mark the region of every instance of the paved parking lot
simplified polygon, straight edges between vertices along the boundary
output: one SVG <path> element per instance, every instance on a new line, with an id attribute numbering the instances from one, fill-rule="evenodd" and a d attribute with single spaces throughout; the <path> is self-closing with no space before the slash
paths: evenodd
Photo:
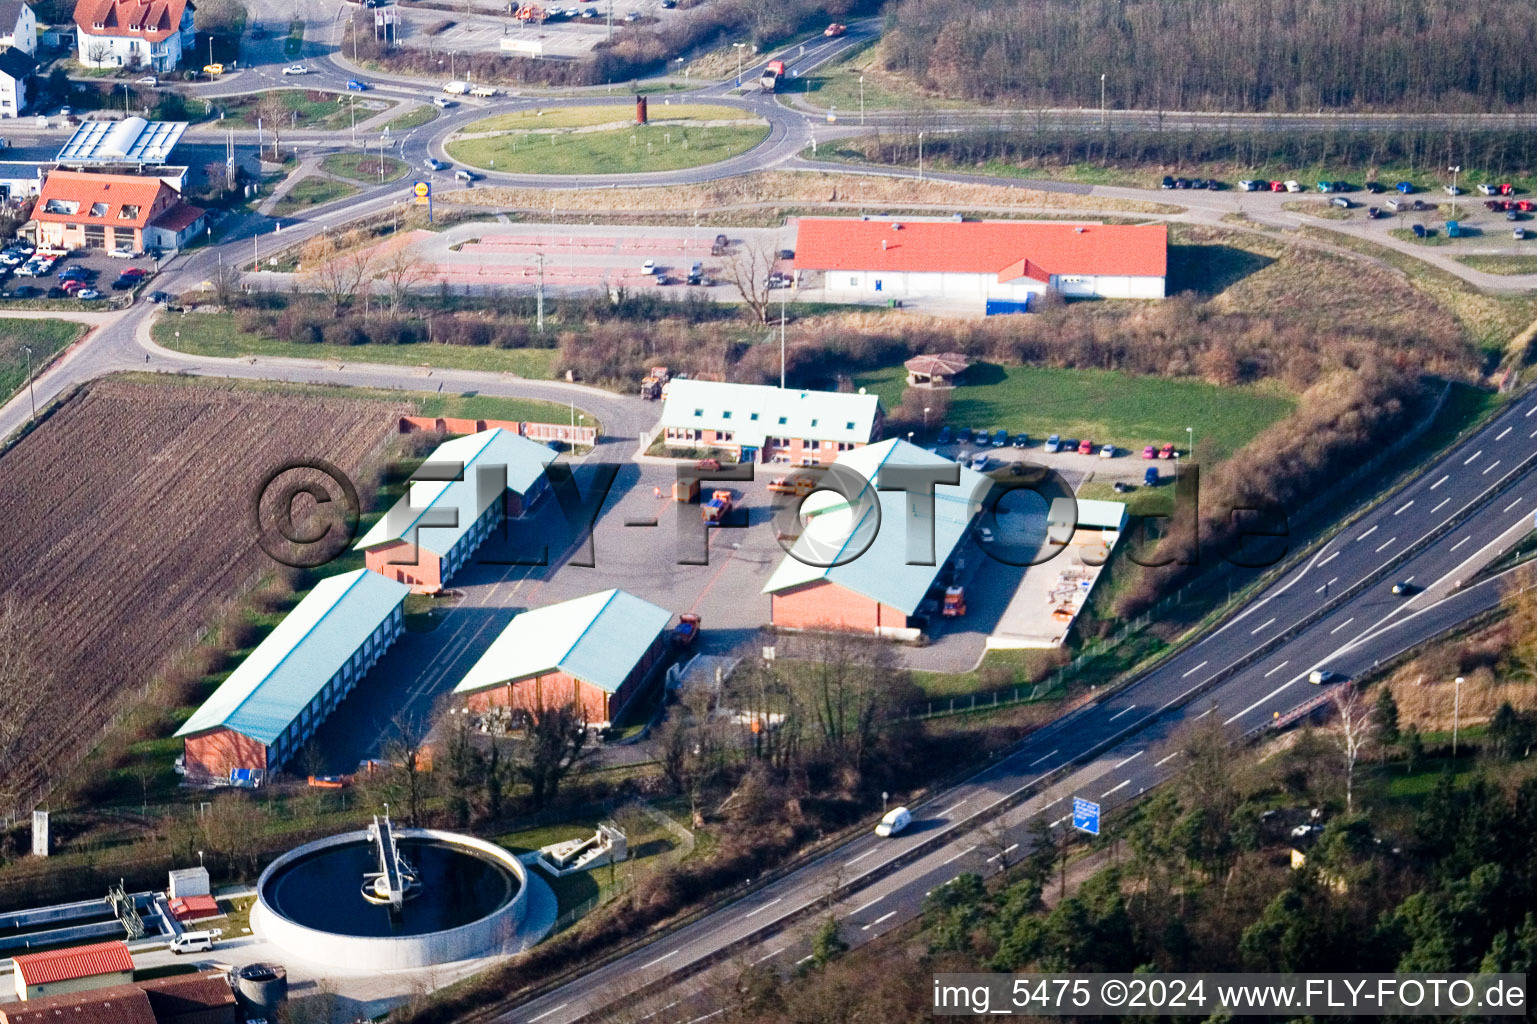
<path id="1" fill-rule="evenodd" d="M 96 289 L 104 300 L 128 289 L 114 289 L 113 285 L 124 271 L 133 268 L 143 272 L 146 279 L 154 277 L 155 260 L 147 258 L 129 260 L 111 257 L 100 249 L 81 249 L 57 261 L 44 276 L 28 276 L 18 273 L 21 265 L 0 267 L 0 310 L 4 300 L 17 298 L 15 289 L 22 287 L 40 288 L 41 294 L 29 297 L 36 298 L 50 297 L 50 289 L 59 289 L 61 273 L 84 271 L 89 287 Z M 65 298 L 68 294 L 60 290 L 53 298 Z"/>
<path id="2" fill-rule="evenodd" d="M 526 48 L 521 52 L 568 58 L 584 56 L 610 37 L 609 16 L 612 9 L 612 30 L 615 34 L 632 25 L 653 29 L 683 15 L 677 8 L 664 8 L 660 0 L 578 0 L 540 4 L 550 14 L 543 23 L 517 21 L 508 16 L 508 4 L 479 0 L 466 9 L 450 12 L 401 5 L 396 8 L 405 27 L 401 35 L 402 45 L 412 48 L 461 53 L 501 52 L 503 38 L 518 40 Z M 447 21 L 453 24 L 430 35 L 426 31 Z"/>

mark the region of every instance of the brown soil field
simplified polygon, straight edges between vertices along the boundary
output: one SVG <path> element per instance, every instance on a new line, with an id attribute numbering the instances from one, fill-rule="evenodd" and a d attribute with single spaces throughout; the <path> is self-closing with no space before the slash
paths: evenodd
<path id="1" fill-rule="evenodd" d="M 49 418 L 0 456 L 0 505 L 8 525 L 0 539 L 0 602 L 16 602 L 36 640 L 28 652 L 41 697 L 24 710 L 27 730 L 0 762 L 0 793 L 8 805 L 30 806 L 78 763 L 176 655 L 189 649 L 224 610 L 264 574 L 283 569 L 258 547 L 253 502 L 267 475 L 296 460 L 322 459 L 355 476 L 385 444 L 398 417 L 411 410 L 391 403 L 293 396 L 215 386 L 173 387 L 110 380 L 92 384 L 63 403 Z"/>

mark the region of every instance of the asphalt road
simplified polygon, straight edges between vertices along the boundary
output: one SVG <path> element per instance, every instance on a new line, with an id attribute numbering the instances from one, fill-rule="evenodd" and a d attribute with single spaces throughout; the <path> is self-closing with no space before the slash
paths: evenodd
<path id="1" fill-rule="evenodd" d="M 808 911 L 835 901 L 845 932 L 869 939 L 915 916 L 927 892 L 965 870 L 997 870 L 1000 856 L 1016 862 L 1026 851 L 1025 823 L 1044 813 L 1057 828 L 1068 827 L 1073 796 L 1096 800 L 1108 811 L 1167 778 L 1179 756 L 1167 741 L 1182 725 L 1214 715 L 1236 734 L 1258 729 L 1326 691 L 1306 681 L 1315 667 L 1353 676 L 1499 602 L 1498 583 L 1456 587 L 1528 530 L 1537 507 L 1537 480 L 1526 471 L 1537 458 L 1537 400 L 1528 396 L 1467 439 L 1388 500 L 1349 525 L 1271 584 L 1239 614 L 1132 684 L 1039 730 L 992 767 L 914 808 L 915 825 L 894 840 L 865 835 L 714 913 L 497 1018 L 509 1024 L 569 1024 L 628 997 L 638 988 L 693 970 L 741 944 L 746 959 L 786 957 L 805 946 L 795 929 L 762 942 L 757 937 Z M 1024 793 L 1033 794 L 1003 819 L 1008 830 L 979 832 L 977 818 Z M 1411 597 L 1395 597 L 1388 591 L 1400 579 L 1423 588 Z M 658 1024 L 687 1019 L 685 1007 L 656 1015 Z"/>

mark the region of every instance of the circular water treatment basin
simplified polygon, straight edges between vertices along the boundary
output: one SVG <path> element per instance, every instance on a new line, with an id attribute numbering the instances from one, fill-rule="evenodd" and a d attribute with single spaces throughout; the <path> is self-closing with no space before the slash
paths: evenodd
<path id="1" fill-rule="evenodd" d="M 420 935 L 457 928 L 480 919 L 511 903 L 521 884 L 508 868 L 465 848 L 429 839 L 403 839 L 398 843 L 402 858 L 414 869 L 417 881 L 407 889 L 406 899 L 398 912 L 377 898 L 373 887 L 362 883 L 365 876 L 379 871 L 376 850 L 371 842 L 363 840 L 316 850 L 286 864 L 262 885 L 262 899 L 278 914 L 304 927 L 344 935 L 380 937 Z"/>
<path id="2" fill-rule="evenodd" d="M 253 928 L 263 937 L 296 956 L 318 963 L 369 970 L 425 966 L 496 953 L 515 941 L 526 903 L 527 881 L 523 866 L 504 849 L 473 837 L 427 830 L 398 828 L 393 832 L 403 867 L 404 899 L 392 907 L 387 884 L 379 883 L 379 846 L 366 830 L 308 843 L 276 859 L 257 882 L 258 900 L 252 916 Z"/>

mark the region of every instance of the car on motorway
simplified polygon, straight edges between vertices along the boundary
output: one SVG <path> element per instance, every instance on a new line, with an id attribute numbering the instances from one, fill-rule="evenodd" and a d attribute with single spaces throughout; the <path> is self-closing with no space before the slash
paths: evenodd
<path id="1" fill-rule="evenodd" d="M 1159 483 L 1159 472 L 1156 466 L 1150 466 L 1145 468 L 1143 479 L 1143 486 L 1153 487 Z"/>
<path id="2" fill-rule="evenodd" d="M 940 429 L 936 439 L 936 444 L 943 445 L 951 443 L 952 434 L 949 426 L 945 426 Z"/>
<path id="3" fill-rule="evenodd" d="M 1315 669 L 1310 672 L 1308 676 L 1308 683 L 1315 685 L 1322 685 L 1339 681 L 1344 681 L 1346 677 L 1339 673 L 1325 669 Z"/>
<path id="4" fill-rule="evenodd" d="M 294 64 L 284 68 L 282 72 L 283 76 L 295 76 L 308 74 L 310 69 L 304 65 L 298 64 Z"/>
<path id="5" fill-rule="evenodd" d="M 430 171 L 442 171 L 448 169 L 448 164 L 433 157 L 428 156 L 423 161 L 423 166 Z"/>
<path id="6" fill-rule="evenodd" d="M 846 26 L 839 23 L 831 23 L 824 31 L 824 36 L 828 38 L 833 38 L 841 36 L 846 33 Z"/>
<path id="7" fill-rule="evenodd" d="M 1412 194 L 1414 191 L 1414 185 L 1408 181 L 1399 181 L 1394 186 L 1397 192 L 1404 195 Z"/>
<path id="8" fill-rule="evenodd" d="M 1418 588 L 1408 580 L 1395 582 L 1392 586 L 1391 593 L 1395 596 L 1409 596 L 1418 591 Z"/>
<path id="9" fill-rule="evenodd" d="M 1045 452 L 1050 453 L 1056 453 L 1060 451 L 1061 447 L 1061 438 L 1059 434 L 1052 433 L 1046 440 L 1043 447 Z"/>
<path id="10" fill-rule="evenodd" d="M 1009 435 L 1007 430 L 1000 428 L 993 433 L 992 446 L 996 448 L 1001 447 L 1006 447 L 1009 442 Z"/>
<path id="11" fill-rule="evenodd" d="M 1085 438 L 1079 441 L 1077 449 L 1078 454 L 1085 455 L 1093 454 L 1094 448 L 1094 443 L 1089 438 Z"/>
<path id="12" fill-rule="evenodd" d="M 985 471 L 989 461 L 989 455 L 985 452 L 977 452 L 970 460 L 969 467 L 973 470 L 979 472 Z"/>
<path id="13" fill-rule="evenodd" d="M 1017 449 L 1022 449 L 1027 447 L 1029 443 L 1029 434 L 1022 432 L 1014 436 L 1013 447 Z"/>
<path id="14" fill-rule="evenodd" d="M 910 825 L 912 819 L 910 811 L 905 807 L 897 807 L 886 813 L 876 827 L 875 832 L 879 837 L 888 838 L 899 833 Z"/>
<path id="15" fill-rule="evenodd" d="M 1102 459 L 1110 459 L 1115 457 L 1116 453 L 1116 446 L 1113 444 L 1106 444 L 1100 448 L 1098 455 Z"/>
<path id="16" fill-rule="evenodd" d="M 367 91 L 368 87 L 366 83 L 355 79 L 349 79 L 346 83 L 346 89 L 350 91 L 355 91 L 362 92 Z"/>

